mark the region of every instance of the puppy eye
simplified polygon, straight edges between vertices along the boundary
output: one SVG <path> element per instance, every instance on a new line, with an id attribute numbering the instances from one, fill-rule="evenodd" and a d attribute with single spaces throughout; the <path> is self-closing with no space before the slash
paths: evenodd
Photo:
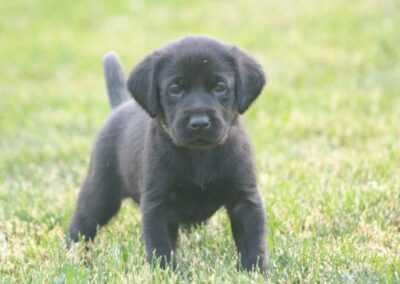
<path id="1" fill-rule="evenodd" d="M 173 96 L 178 97 L 182 96 L 183 92 L 183 88 L 177 84 L 172 84 L 168 89 L 168 93 Z"/>
<path id="2" fill-rule="evenodd" d="M 222 82 L 218 82 L 214 87 L 214 92 L 218 93 L 216 94 L 221 94 L 226 92 L 227 88 L 226 84 Z"/>

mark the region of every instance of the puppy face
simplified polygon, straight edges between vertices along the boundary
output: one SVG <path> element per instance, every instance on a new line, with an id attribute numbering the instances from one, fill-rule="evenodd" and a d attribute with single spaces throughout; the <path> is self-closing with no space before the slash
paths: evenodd
<path id="1" fill-rule="evenodd" d="M 237 115 L 237 111 L 234 109 L 235 97 L 235 76 L 229 63 L 217 57 L 215 53 L 210 50 L 206 52 L 190 49 L 182 50 L 186 52 L 166 62 L 159 76 L 159 98 L 164 120 L 166 125 L 170 130 L 171 136 L 176 145 L 194 148 L 205 148 L 214 146 L 220 144 L 225 140 L 228 129 Z"/>
<path id="2" fill-rule="evenodd" d="M 192 148 L 204 149 L 220 145 L 225 141 L 229 129 L 235 122 L 238 115 L 246 110 L 251 103 L 259 94 L 265 82 L 265 78 L 259 64 L 253 59 L 237 48 L 207 37 L 194 36 L 196 37 L 186 37 L 157 50 L 148 56 L 134 69 L 128 80 L 128 88 L 135 99 L 148 113 L 151 117 L 155 118 L 166 131 L 177 146 Z"/>

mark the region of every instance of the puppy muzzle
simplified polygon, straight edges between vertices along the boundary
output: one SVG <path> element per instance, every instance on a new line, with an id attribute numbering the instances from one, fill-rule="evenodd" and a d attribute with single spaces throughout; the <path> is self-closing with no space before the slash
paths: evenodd
<path id="1" fill-rule="evenodd" d="M 168 130 L 175 144 L 179 146 L 191 148 L 211 148 L 222 144 L 226 136 L 226 131 L 221 120 L 214 116 L 211 116 L 205 113 L 197 113 L 187 116 L 181 119 L 170 128 Z"/>

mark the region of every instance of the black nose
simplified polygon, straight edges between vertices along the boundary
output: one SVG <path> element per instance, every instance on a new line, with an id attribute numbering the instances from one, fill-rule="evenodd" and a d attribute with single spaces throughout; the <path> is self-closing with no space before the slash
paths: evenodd
<path id="1" fill-rule="evenodd" d="M 189 125 L 190 128 L 196 130 L 200 129 L 204 129 L 210 127 L 210 120 L 208 116 L 204 114 L 195 114 L 190 118 Z"/>

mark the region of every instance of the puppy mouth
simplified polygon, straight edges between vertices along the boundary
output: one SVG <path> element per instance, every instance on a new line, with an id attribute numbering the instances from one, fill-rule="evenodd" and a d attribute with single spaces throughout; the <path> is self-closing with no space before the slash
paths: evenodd
<path id="1" fill-rule="evenodd" d="M 219 146 L 223 144 L 227 136 L 227 129 L 223 127 L 217 127 L 215 126 L 210 128 L 193 131 L 187 130 L 179 125 L 177 126 L 168 128 L 168 133 L 174 144 L 179 147 L 204 150 Z"/>
<path id="2" fill-rule="evenodd" d="M 205 149 L 214 147 L 218 145 L 219 143 L 215 141 L 211 141 L 207 139 L 201 138 L 197 138 L 199 139 L 194 139 L 185 143 L 183 146 L 188 148 L 197 149 Z"/>
<path id="3" fill-rule="evenodd" d="M 203 150 L 213 148 L 223 144 L 225 140 L 226 136 L 226 134 L 222 133 L 216 137 L 212 136 L 212 137 L 200 135 L 197 135 L 193 137 L 182 137 L 178 140 L 177 137 L 173 137 L 173 139 L 176 145 L 180 147 L 183 147 L 191 149 L 196 149 Z"/>

